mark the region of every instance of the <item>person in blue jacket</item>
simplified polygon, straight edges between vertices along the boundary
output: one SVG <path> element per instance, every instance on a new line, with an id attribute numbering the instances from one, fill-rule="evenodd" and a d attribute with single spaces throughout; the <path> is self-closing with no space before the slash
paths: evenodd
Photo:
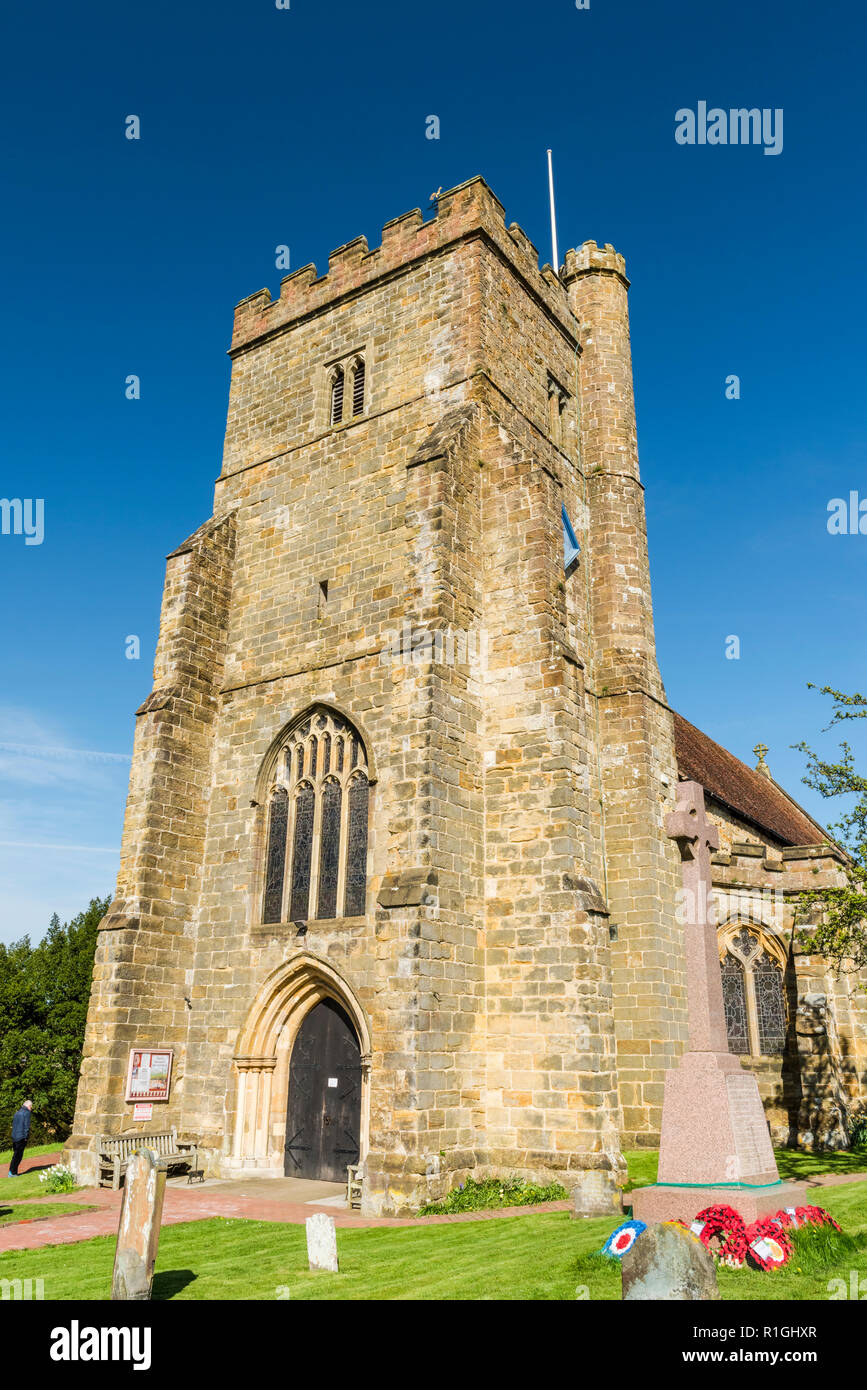
<path id="1" fill-rule="evenodd" d="M 17 1176 L 20 1162 L 29 1137 L 31 1123 L 32 1101 L 28 1099 L 24 1101 L 22 1105 L 14 1114 L 12 1124 L 12 1138 L 13 1156 L 9 1168 L 9 1176 Z"/>

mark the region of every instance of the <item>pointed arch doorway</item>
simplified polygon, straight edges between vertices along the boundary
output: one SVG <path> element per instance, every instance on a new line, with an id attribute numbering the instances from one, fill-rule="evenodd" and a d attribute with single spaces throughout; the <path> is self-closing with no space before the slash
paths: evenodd
<path id="1" fill-rule="evenodd" d="M 332 998 L 324 998 L 309 1011 L 302 1023 L 294 1043 L 290 1059 L 284 1161 L 284 1174 L 290 1177 L 345 1182 L 347 1165 L 358 1163 L 360 1150 L 362 1071 L 360 1043 L 353 1024 L 344 1009 Z"/>
<path id="2" fill-rule="evenodd" d="M 254 1171 L 276 1177 L 286 1174 L 322 1177 L 322 1163 L 333 1172 L 336 1161 L 342 1166 L 336 1180 L 346 1182 L 346 1165 L 365 1160 L 369 1139 L 371 1048 L 370 1028 L 364 1010 L 348 982 L 324 959 L 302 952 L 277 967 L 261 984 L 238 1036 L 234 1058 L 236 1081 L 231 1155 L 220 1165 L 223 1177 Z M 319 1130 L 332 1131 L 322 1141 Z M 330 1006 L 321 1014 L 317 1012 L 323 1004 Z M 301 1130 L 297 1144 L 292 1139 Z"/>

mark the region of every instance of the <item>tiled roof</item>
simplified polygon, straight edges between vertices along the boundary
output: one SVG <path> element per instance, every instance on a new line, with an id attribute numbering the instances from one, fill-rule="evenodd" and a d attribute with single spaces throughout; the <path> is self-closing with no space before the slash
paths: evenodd
<path id="1" fill-rule="evenodd" d="M 801 846 L 825 843 L 829 837 L 775 782 L 743 763 L 675 712 L 674 716 L 676 758 L 681 779 L 699 782 L 708 795 L 784 844 Z"/>

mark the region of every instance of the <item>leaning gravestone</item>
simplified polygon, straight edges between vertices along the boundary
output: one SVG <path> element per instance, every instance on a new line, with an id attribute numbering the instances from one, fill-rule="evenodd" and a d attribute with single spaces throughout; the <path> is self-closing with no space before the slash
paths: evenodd
<path id="1" fill-rule="evenodd" d="M 336 1231 L 334 1219 L 324 1213 L 317 1213 L 306 1219 L 308 1261 L 310 1270 L 323 1270 L 338 1273 L 338 1261 Z"/>
<path id="2" fill-rule="evenodd" d="M 638 1237 L 622 1259 L 622 1300 L 627 1301 L 695 1301 L 716 1300 L 720 1298 L 713 1257 L 697 1237 L 680 1226 L 666 1223 L 650 1227 Z"/>
<path id="3" fill-rule="evenodd" d="M 126 1169 L 112 1284 L 112 1300 L 149 1300 L 158 1245 L 166 1178 L 166 1172 L 159 1169 L 155 1153 L 141 1146 L 136 1152 Z"/>

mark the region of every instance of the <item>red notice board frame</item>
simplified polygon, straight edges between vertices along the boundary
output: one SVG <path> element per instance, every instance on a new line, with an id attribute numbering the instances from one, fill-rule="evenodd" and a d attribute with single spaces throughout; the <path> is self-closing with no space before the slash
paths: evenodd
<path id="1" fill-rule="evenodd" d="M 131 1103 L 168 1102 L 170 1095 L 174 1053 L 172 1049 L 140 1047 L 130 1050 L 128 1065 L 125 1101 Z"/>

